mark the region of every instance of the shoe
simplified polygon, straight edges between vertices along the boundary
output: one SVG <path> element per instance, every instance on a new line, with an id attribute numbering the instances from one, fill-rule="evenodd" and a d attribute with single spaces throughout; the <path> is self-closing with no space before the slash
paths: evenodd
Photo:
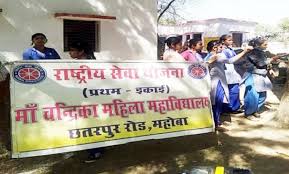
<path id="1" fill-rule="evenodd" d="M 253 115 L 248 115 L 250 116 L 245 116 L 246 119 L 253 121 L 257 121 L 260 120 Z"/>
<path id="2" fill-rule="evenodd" d="M 227 126 L 231 125 L 231 122 L 227 121 L 224 121 L 222 124 L 222 125 Z"/>
<path id="3" fill-rule="evenodd" d="M 240 117 L 244 116 L 245 113 L 243 112 L 241 113 L 239 113 L 231 114 L 232 117 Z"/>
<path id="4" fill-rule="evenodd" d="M 229 131 L 229 130 L 221 126 L 219 126 L 214 129 L 219 132 L 224 132 Z"/>
<path id="5" fill-rule="evenodd" d="M 240 108 L 241 109 L 236 110 L 238 111 L 233 111 L 232 114 L 239 114 L 244 112 L 244 110 Z"/>
<path id="6" fill-rule="evenodd" d="M 261 116 L 262 115 L 256 112 L 252 114 L 254 115 L 253 116 L 257 118 L 260 118 Z"/>
<path id="7" fill-rule="evenodd" d="M 100 158 L 102 154 L 99 152 L 98 153 L 92 154 L 91 153 L 85 161 L 85 163 L 90 163 L 94 162 Z"/>

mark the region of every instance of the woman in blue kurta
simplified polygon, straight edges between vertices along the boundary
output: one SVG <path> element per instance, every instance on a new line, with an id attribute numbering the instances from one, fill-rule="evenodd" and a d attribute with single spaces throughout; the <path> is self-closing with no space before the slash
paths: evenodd
<path id="1" fill-rule="evenodd" d="M 23 60 L 31 60 L 56 59 L 60 59 L 60 57 L 56 51 L 52 48 L 45 47 L 46 42 L 47 44 L 47 39 L 45 35 L 42 33 L 37 33 L 32 35 L 32 39 L 31 37 L 33 47 L 31 48 L 26 49 L 23 54 Z"/>
<path id="2" fill-rule="evenodd" d="M 229 91 L 230 100 L 229 104 L 224 107 L 224 111 L 227 112 L 235 112 L 239 110 L 240 108 L 240 101 L 239 94 L 240 92 L 239 85 L 242 79 L 235 69 L 234 65 L 232 64 L 227 64 L 226 62 L 225 67 L 225 72 L 227 80 Z M 226 57 L 228 59 L 230 59 L 236 55 L 235 51 L 232 48 L 233 43 L 232 36 L 230 35 L 222 35 L 220 38 L 220 42 L 222 43 L 224 48 L 222 52 Z"/>
<path id="3" fill-rule="evenodd" d="M 211 97 L 212 107 L 214 119 L 216 130 L 222 131 L 226 130 L 221 125 L 220 119 L 220 115 L 224 112 L 223 109 L 224 105 L 226 105 L 230 102 L 229 91 L 227 81 L 225 74 L 225 66 L 224 68 L 225 63 L 232 64 L 236 62 L 238 60 L 243 57 L 243 55 L 252 47 L 245 48 L 243 52 L 229 59 L 227 59 L 225 55 L 222 53 L 221 44 L 220 45 L 218 41 L 210 41 L 207 46 L 207 49 L 209 53 L 208 55 L 205 59 L 209 64 L 210 73 L 211 79 Z"/>
<path id="4" fill-rule="evenodd" d="M 245 115 L 248 119 L 252 119 L 260 117 L 260 115 L 258 112 L 265 102 L 266 98 L 266 91 L 272 89 L 272 85 L 267 75 L 268 71 L 267 70 L 267 64 L 280 58 L 276 56 L 270 59 L 268 59 L 266 54 L 264 50 L 266 50 L 267 46 L 267 40 L 263 38 L 259 37 L 250 41 L 249 44 L 255 48 L 247 54 L 246 58 L 250 64 L 246 72 L 242 81 L 242 84 L 245 84 L 245 90 L 244 103 Z"/>

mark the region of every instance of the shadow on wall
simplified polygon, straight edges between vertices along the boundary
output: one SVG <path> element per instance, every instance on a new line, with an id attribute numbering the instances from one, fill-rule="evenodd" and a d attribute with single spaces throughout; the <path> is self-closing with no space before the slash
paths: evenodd
<path id="1" fill-rule="evenodd" d="M 156 53 L 157 46 L 156 11 L 152 10 L 153 3 L 149 1 L 144 2 L 140 0 L 96 0 L 74 1 L 65 0 L 51 3 L 50 1 L 44 0 L 11 0 L 0 3 L 3 8 L 3 11 L 0 18 L 1 27 L 1 31 L 0 35 L 3 40 L 0 43 L 0 51 L 16 52 L 21 60 L 21 54 L 25 48 L 29 47 L 31 43 L 30 38 L 33 33 L 42 32 L 46 34 L 49 40 L 47 46 L 55 48 L 60 54 L 66 55 L 63 51 L 63 35 L 62 20 L 53 18 L 54 13 L 58 12 L 91 14 L 116 16 L 117 20 L 114 22 L 101 21 L 101 28 L 100 35 L 101 44 L 100 48 L 101 52 L 106 52 L 114 58 L 130 59 L 134 59 L 132 55 L 137 55 L 146 54 L 150 56 L 154 55 L 155 61 L 157 56 Z M 18 15 L 20 10 L 22 15 Z"/>

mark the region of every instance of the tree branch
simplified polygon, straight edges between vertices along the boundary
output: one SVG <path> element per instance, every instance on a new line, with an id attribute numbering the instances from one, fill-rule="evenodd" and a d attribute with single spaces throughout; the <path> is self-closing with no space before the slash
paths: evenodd
<path id="1" fill-rule="evenodd" d="M 158 17 L 157 21 L 159 24 L 159 21 L 165 12 L 169 9 L 173 2 L 177 1 L 175 0 L 171 0 L 169 4 L 168 2 L 168 4 L 160 14 Z"/>

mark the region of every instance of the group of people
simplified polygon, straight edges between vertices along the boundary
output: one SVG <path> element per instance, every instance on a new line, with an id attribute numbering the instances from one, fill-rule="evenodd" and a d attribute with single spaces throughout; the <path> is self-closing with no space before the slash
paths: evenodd
<path id="1" fill-rule="evenodd" d="M 227 129 L 222 126 L 220 119 L 221 114 L 231 112 L 245 112 L 245 117 L 252 120 L 260 117 L 259 110 L 264 105 L 266 98 L 266 91 L 271 89 L 272 85 L 267 75 L 267 66 L 270 61 L 275 61 L 279 57 L 274 57 L 270 59 L 266 56 L 265 51 L 267 47 L 267 40 L 260 37 L 253 39 L 249 42 L 248 46 L 244 48 L 242 52 L 236 54 L 232 47 L 233 43 L 231 35 L 222 35 L 219 40 L 210 41 L 207 45 L 207 52 L 203 52 L 203 44 L 202 40 L 196 39 L 189 40 L 183 48 L 181 37 L 170 37 L 165 41 L 168 47 L 163 56 L 163 60 L 168 61 L 177 62 L 204 63 L 208 64 L 211 78 L 211 98 L 212 108 L 216 130 L 220 131 L 224 131 Z M 49 48 L 44 45 L 47 43 L 47 37 L 42 33 L 37 33 L 31 36 L 32 47 L 27 49 L 23 54 L 23 60 L 61 59 L 59 55 L 53 48 Z M 69 53 L 71 58 L 80 60 L 81 59 L 95 59 L 93 52 L 89 47 L 88 44 L 82 41 L 73 42 L 69 47 Z M 103 148 L 99 148 L 89 150 L 88 162 L 94 161 L 96 159 L 103 153 Z M 245 86 L 244 96 L 240 96 L 240 87 L 241 85 Z M 244 111 L 241 108 L 241 104 L 240 99 L 244 101 L 243 105 Z M 239 63 L 241 59 L 244 63 Z M 237 64 L 240 66 L 233 66 Z"/>
<path id="2" fill-rule="evenodd" d="M 42 33 L 36 33 L 32 35 L 31 40 L 32 41 L 31 45 L 32 47 L 25 50 L 23 54 L 23 60 L 45 60 L 60 59 L 59 55 L 55 49 L 46 47 L 45 44 L 46 44 L 48 40 L 46 36 Z M 69 53 L 71 58 L 74 59 L 95 59 L 93 52 L 93 51 L 85 41 L 83 41 L 79 40 L 74 42 L 69 45 Z"/>
<path id="3" fill-rule="evenodd" d="M 189 44 L 182 46 L 182 38 L 178 36 L 169 37 L 166 41 L 168 48 L 163 55 L 163 60 L 166 61 L 176 62 L 203 63 L 208 65 L 211 79 L 211 97 L 212 109 L 216 130 L 220 131 L 224 131 L 228 130 L 221 124 L 220 117 L 223 113 L 240 113 L 244 112 L 245 118 L 252 120 L 257 120 L 260 116 L 259 112 L 261 107 L 264 105 L 266 98 L 266 91 L 271 90 L 272 89 L 272 85 L 267 75 L 268 73 L 268 65 L 271 61 L 275 61 L 280 57 L 276 56 L 269 58 L 265 51 L 267 48 L 268 43 L 266 39 L 261 37 L 257 37 L 251 40 L 246 47 L 243 48 L 243 51 L 237 54 L 232 48 L 233 44 L 233 39 L 231 35 L 227 34 L 222 36 L 217 40 L 212 40 L 207 45 L 207 52 L 203 52 L 203 44 L 201 39 L 192 39 L 184 43 Z M 245 90 L 243 95 L 240 94 L 240 87 Z M 244 101 L 242 107 L 241 100 Z"/>

